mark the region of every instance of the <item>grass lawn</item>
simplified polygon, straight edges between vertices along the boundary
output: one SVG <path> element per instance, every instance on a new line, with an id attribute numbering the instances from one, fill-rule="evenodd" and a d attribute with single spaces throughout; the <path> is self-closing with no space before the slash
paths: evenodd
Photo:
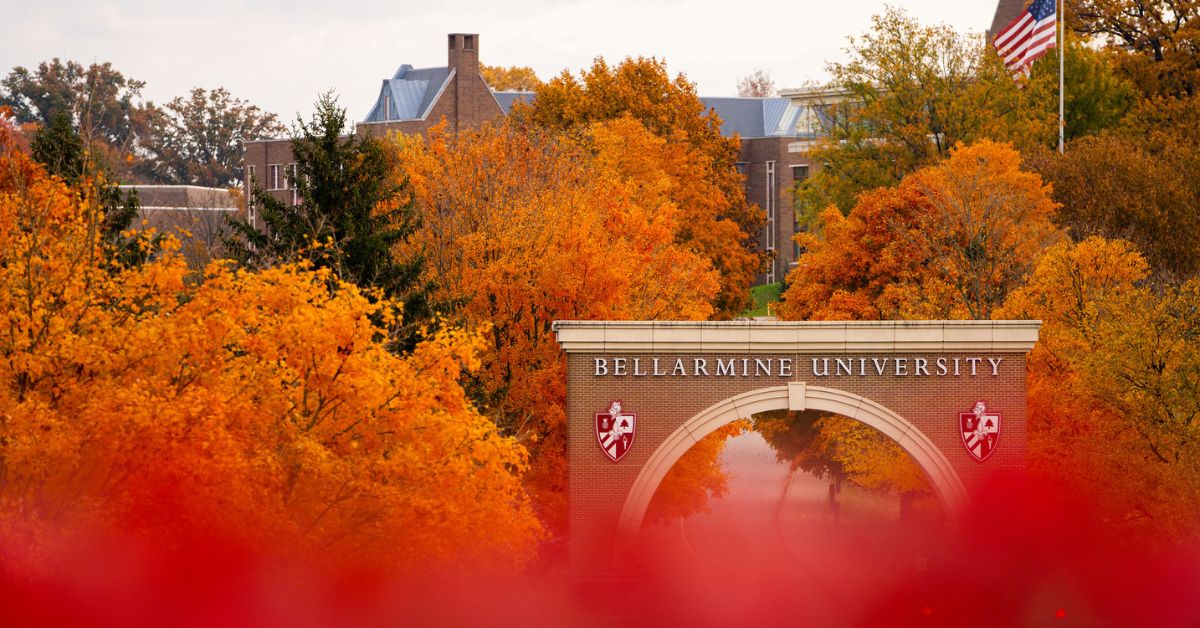
<path id="1" fill-rule="evenodd" d="M 757 286 L 751 288 L 751 294 L 754 304 L 753 309 L 746 311 L 741 315 L 746 317 L 767 316 L 774 315 L 774 303 L 778 301 L 781 293 L 782 283 L 775 283 Z M 771 311 L 767 311 L 770 306 Z"/>

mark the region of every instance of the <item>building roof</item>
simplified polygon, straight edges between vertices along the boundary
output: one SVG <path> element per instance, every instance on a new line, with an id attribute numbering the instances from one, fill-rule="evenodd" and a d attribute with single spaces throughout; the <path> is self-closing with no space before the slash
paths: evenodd
<path id="1" fill-rule="evenodd" d="M 810 105 L 804 105 L 791 98 L 700 97 L 704 106 L 715 111 L 722 121 L 721 134 L 728 137 L 736 133 L 742 138 L 812 136 L 811 125 L 805 124 L 807 118 L 817 109 Z"/>
<path id="2" fill-rule="evenodd" d="M 121 190 L 133 190 L 137 192 L 140 206 L 144 210 L 182 210 L 186 209 L 205 210 L 236 211 L 237 205 L 228 188 L 216 188 L 188 185 L 120 185 Z"/>
<path id="3" fill-rule="evenodd" d="M 510 114 L 513 104 L 518 101 L 528 104 L 534 100 L 535 96 L 535 92 L 521 91 L 493 91 L 492 93 L 506 116 Z"/>
<path id="4" fill-rule="evenodd" d="M 454 74 L 454 70 L 448 67 L 414 69 L 411 65 L 405 64 L 400 67 L 392 78 L 383 80 L 377 101 L 363 122 L 377 122 L 424 119 Z"/>
<path id="5" fill-rule="evenodd" d="M 811 90 L 795 90 L 783 97 L 763 98 L 721 97 L 700 97 L 704 106 L 715 111 L 722 121 L 721 134 L 728 137 L 735 135 L 745 138 L 782 137 L 811 137 L 816 135 L 825 117 L 821 101 L 813 101 L 810 96 L 828 94 Z M 383 80 L 377 99 L 370 112 L 362 122 L 369 123 L 425 119 L 441 94 L 455 74 L 455 69 L 448 67 L 416 69 L 406 64 L 400 67 L 392 78 Z M 491 91 L 504 115 L 509 115 L 516 101 L 531 103 L 535 98 L 535 92 L 509 91 Z"/>

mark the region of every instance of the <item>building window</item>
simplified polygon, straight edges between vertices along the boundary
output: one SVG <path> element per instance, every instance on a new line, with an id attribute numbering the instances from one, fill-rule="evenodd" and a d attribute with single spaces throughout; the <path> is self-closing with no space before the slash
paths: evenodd
<path id="1" fill-rule="evenodd" d="M 735 162 L 735 169 L 738 174 L 745 176 L 748 170 L 748 162 Z"/>
<path id="2" fill-rule="evenodd" d="M 799 195 L 794 195 L 794 200 L 792 209 L 793 213 L 792 246 L 792 256 L 793 264 L 798 259 L 802 251 L 800 245 L 795 240 L 794 236 L 802 231 L 800 201 Z M 802 182 L 809 176 L 809 165 L 792 165 L 793 190 L 797 189 Z"/>
<path id="3" fill-rule="evenodd" d="M 794 218 L 793 223 L 793 236 L 792 240 L 793 252 L 793 258 L 792 263 L 795 264 L 799 259 L 803 251 L 801 245 L 796 240 L 794 236 L 802 231 L 803 227 L 801 220 L 801 213 L 798 208 L 794 208 L 793 211 Z"/>
<path id="4" fill-rule="evenodd" d="M 765 197 L 767 217 L 766 249 L 773 253 L 776 249 L 776 182 L 775 161 L 767 161 L 766 166 L 766 184 Z M 775 279 L 774 261 L 772 261 L 767 273 L 767 283 L 774 283 Z"/>
<path id="5" fill-rule="evenodd" d="M 284 185 L 285 189 L 295 189 L 296 163 L 289 163 L 284 168 L 284 174 L 285 178 Z"/>
<path id="6" fill-rule="evenodd" d="M 383 98 L 384 112 L 383 116 L 385 120 L 392 120 L 391 111 L 391 100 L 389 95 L 385 95 Z"/>
<path id="7" fill-rule="evenodd" d="M 464 38 L 464 50 L 471 51 L 475 50 L 476 47 L 475 42 L 475 35 L 465 35 Z"/>
<path id="8" fill-rule="evenodd" d="M 282 179 L 281 168 L 282 164 L 269 164 L 269 180 L 270 188 L 268 189 L 275 190 L 282 189 L 281 183 Z"/>
<path id="9" fill-rule="evenodd" d="M 248 224 L 252 227 L 256 227 L 255 222 L 255 206 L 254 187 L 256 184 L 256 165 L 247 165 L 244 180 L 244 185 L 247 219 Z"/>

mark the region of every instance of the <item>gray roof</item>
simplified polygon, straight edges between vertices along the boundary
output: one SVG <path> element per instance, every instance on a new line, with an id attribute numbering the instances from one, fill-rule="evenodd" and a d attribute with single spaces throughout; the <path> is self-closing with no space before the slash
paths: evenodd
<path id="1" fill-rule="evenodd" d="M 727 137 L 736 134 L 744 138 L 812 136 L 805 127 L 798 126 L 804 116 L 816 112 L 817 118 L 824 118 L 819 108 L 800 105 L 790 98 L 701 97 L 704 107 L 714 109 L 722 121 L 721 133 Z M 455 72 L 447 67 L 415 69 L 406 64 L 400 67 L 393 78 L 383 81 L 376 102 L 363 122 L 379 122 L 424 119 Z M 505 116 L 509 114 L 516 101 L 531 103 L 536 95 L 532 92 L 506 91 L 492 91 Z"/>
<path id="2" fill-rule="evenodd" d="M 511 91 L 492 91 L 493 95 L 496 99 L 500 106 L 506 116 L 510 113 L 514 103 L 518 101 L 526 103 L 532 103 L 535 97 L 535 92 Z"/>
<path id="3" fill-rule="evenodd" d="M 704 106 L 715 111 L 722 121 L 721 134 L 728 137 L 736 134 L 745 138 L 784 136 L 807 136 L 813 134 L 798 128 L 798 125 L 809 108 L 798 104 L 789 98 L 700 97 Z"/>
<path id="4" fill-rule="evenodd" d="M 228 188 L 215 188 L 187 185 L 120 185 L 121 190 L 137 192 L 140 205 L 143 210 L 210 210 L 233 211 L 238 207 Z"/>
<path id="5" fill-rule="evenodd" d="M 422 119 L 426 116 L 439 95 L 453 75 L 452 69 L 445 67 L 415 69 L 407 63 L 400 67 L 392 78 L 383 80 L 377 100 L 364 122 L 377 122 Z"/>

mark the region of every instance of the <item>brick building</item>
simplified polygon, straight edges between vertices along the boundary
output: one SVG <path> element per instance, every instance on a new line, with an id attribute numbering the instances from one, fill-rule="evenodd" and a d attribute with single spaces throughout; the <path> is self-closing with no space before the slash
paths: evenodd
<path id="1" fill-rule="evenodd" d="M 771 253 L 771 261 L 757 278 L 757 283 L 781 282 L 795 265 L 799 250 L 792 237 L 800 230 L 792 189 L 814 169 L 807 152 L 825 127 L 824 108 L 843 100 L 845 96 L 825 89 L 785 89 L 775 98 L 700 97 L 701 101 L 722 119 L 722 135 L 740 139 L 740 154 L 736 166 L 745 176 L 746 199 L 765 210 L 766 224 L 758 236 L 759 247 Z M 418 68 L 402 64 L 391 78 L 383 80 L 374 106 L 352 132 L 381 137 L 390 132 L 423 133 L 444 119 L 451 130 L 468 129 L 507 114 L 517 100 L 533 100 L 532 92 L 508 92 L 491 90 L 480 73 L 480 39 L 478 34 L 448 34 L 448 58 L 446 67 Z M 286 202 L 298 201 L 290 179 L 293 167 L 289 139 L 247 141 L 245 159 L 247 179 L 256 180 L 263 190 Z M 992 27 L 1003 26 L 1024 8 L 1024 0 L 999 0 Z M 248 219 L 256 220 L 252 208 Z"/>
<path id="2" fill-rule="evenodd" d="M 381 137 L 392 131 L 410 134 L 423 133 L 444 119 L 452 131 L 471 128 L 506 114 L 517 100 L 532 97 L 530 93 L 492 91 L 480 74 L 479 49 L 479 34 L 449 34 L 448 39 L 448 64 L 444 67 L 416 69 L 407 64 L 402 65 L 390 79 L 383 79 L 376 102 L 364 120 L 358 122 L 352 132 Z M 247 179 L 256 181 L 263 190 L 286 202 L 298 201 L 291 179 L 294 167 L 289 139 L 269 139 L 246 142 L 245 162 Z"/>
<path id="3" fill-rule="evenodd" d="M 990 28 L 985 32 L 989 40 L 998 32 L 1018 17 L 1026 7 L 1028 0 L 998 0 L 996 10 Z"/>
<path id="4" fill-rule="evenodd" d="M 758 283 L 771 283 L 784 280 L 787 274 L 795 265 L 800 250 L 792 238 L 801 228 L 793 194 L 794 188 L 807 177 L 813 165 L 808 155 L 809 148 L 822 134 L 828 121 L 824 113 L 829 105 L 844 101 L 845 95 L 834 91 L 804 88 L 800 89 L 782 90 L 778 98 L 741 98 L 701 97 L 701 101 L 722 119 L 722 135 L 739 137 L 741 146 L 737 169 L 747 177 L 744 184 L 747 199 L 765 211 L 767 221 L 758 239 L 760 247 L 772 253 L 771 263 L 758 278 Z"/>
<path id="5" fill-rule="evenodd" d="M 741 153 L 736 167 L 746 176 L 745 188 L 748 200 L 765 210 L 768 223 L 758 238 L 761 247 L 773 253 L 773 261 L 758 278 L 759 282 L 781 281 L 795 262 L 797 251 L 791 239 L 797 228 L 790 189 L 807 175 L 810 165 L 805 155 L 807 143 L 815 139 L 820 130 L 818 101 L 828 94 L 806 90 L 791 90 L 776 98 L 700 98 L 723 119 L 722 134 L 741 138 Z M 517 100 L 532 100 L 533 93 L 493 91 L 480 75 L 479 38 L 478 34 L 452 34 L 448 36 L 448 66 L 416 69 L 406 63 L 381 84 L 376 102 L 363 120 L 352 131 L 382 138 L 387 132 L 423 133 L 444 119 L 452 130 L 468 129 L 507 114 Z M 298 202 L 291 178 L 294 168 L 289 139 L 247 141 L 245 160 L 247 178 L 256 181 L 263 190 L 286 202 Z"/>
<path id="6" fill-rule="evenodd" d="M 223 240 L 229 236 L 229 220 L 238 216 L 241 209 L 240 194 L 237 190 L 186 185 L 120 185 L 121 191 L 136 192 L 140 206 L 139 215 L 133 226 L 136 230 L 147 226 L 160 233 L 171 234 L 179 238 L 183 245 L 181 252 L 191 269 L 200 270 L 209 262 L 224 255 Z"/>

